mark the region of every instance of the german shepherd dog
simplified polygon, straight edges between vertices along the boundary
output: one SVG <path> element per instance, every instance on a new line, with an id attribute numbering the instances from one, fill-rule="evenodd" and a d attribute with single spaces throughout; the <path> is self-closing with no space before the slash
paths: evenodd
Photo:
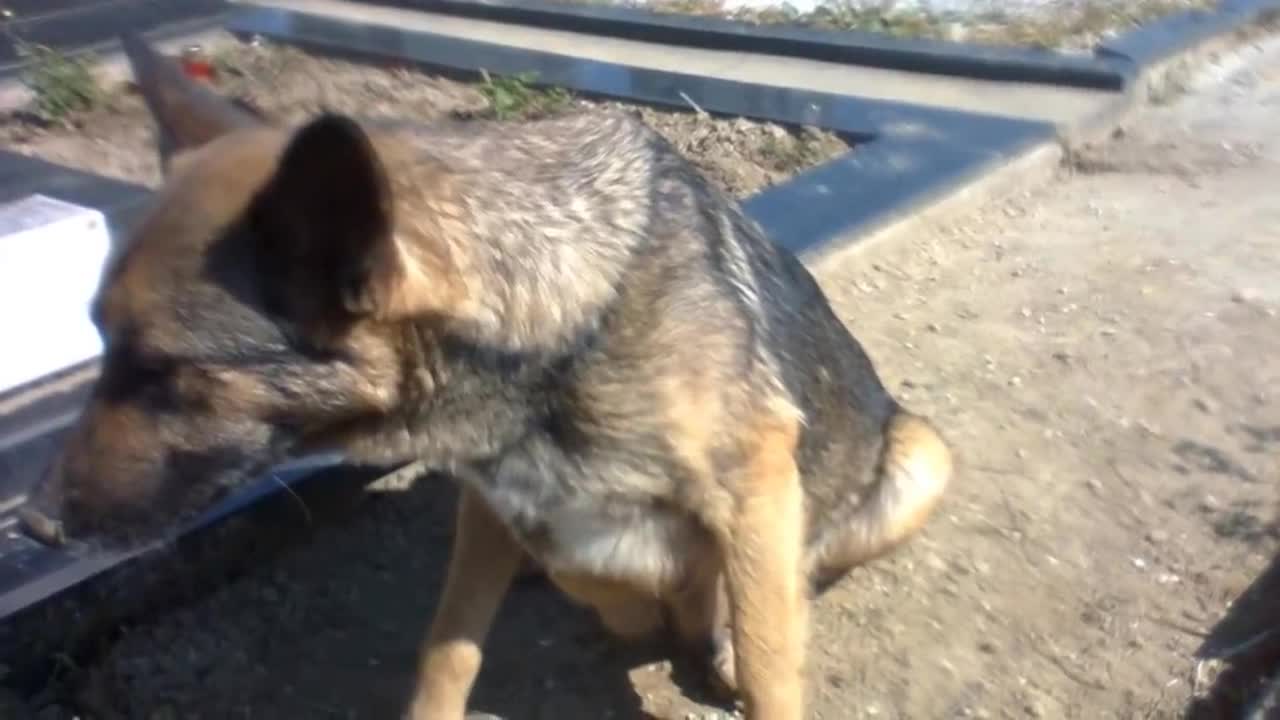
<path id="1" fill-rule="evenodd" d="M 93 395 L 36 494 L 29 517 L 90 543 L 126 545 L 163 539 L 225 492 L 293 454 L 325 450 L 370 463 L 421 461 L 454 477 L 462 487 L 447 578 L 421 657 L 407 716 L 417 720 L 463 719 L 494 613 L 526 557 L 569 597 L 594 609 L 605 627 L 627 638 L 664 630 L 708 654 L 712 670 L 738 695 L 750 720 L 800 720 L 806 707 L 807 608 L 815 591 L 912 536 L 932 512 L 952 474 L 951 452 L 931 423 L 897 404 L 808 271 L 655 132 L 627 114 L 583 112 L 522 124 L 489 122 L 377 123 L 326 113 L 286 128 L 187 79 L 173 62 L 131 35 L 123 41 L 156 124 L 165 178 L 148 211 L 109 261 L 91 311 L 105 345 Z"/>

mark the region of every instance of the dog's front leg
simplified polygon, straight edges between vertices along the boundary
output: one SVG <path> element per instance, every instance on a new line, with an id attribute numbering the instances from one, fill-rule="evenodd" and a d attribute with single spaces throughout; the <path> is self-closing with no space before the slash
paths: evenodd
<path id="1" fill-rule="evenodd" d="M 804 528 L 803 493 L 794 459 L 796 428 L 786 420 L 768 423 L 754 438 L 752 455 L 735 485 L 736 505 L 721 536 L 723 548 L 732 632 L 736 685 L 745 703 L 747 720 L 802 720 L 805 710 L 804 666 L 807 640 L 808 600 L 802 567 Z"/>
<path id="2" fill-rule="evenodd" d="M 484 501 L 472 491 L 463 488 L 457 510 L 456 527 L 446 583 L 422 654 L 418 680 L 409 716 L 410 720 L 463 720 L 472 686 L 480 669 L 485 639 L 503 599 L 520 565 L 523 551 Z"/>

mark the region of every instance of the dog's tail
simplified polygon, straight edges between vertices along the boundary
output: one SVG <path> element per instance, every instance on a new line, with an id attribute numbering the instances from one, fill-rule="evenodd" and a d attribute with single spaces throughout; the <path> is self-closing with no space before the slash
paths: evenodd
<path id="1" fill-rule="evenodd" d="M 830 582 L 850 569 L 887 553 L 915 534 L 927 521 L 951 480 L 953 469 L 952 454 L 944 439 L 928 420 L 899 407 L 886 424 L 876 482 L 849 516 L 845 517 L 811 549 L 810 563 L 815 581 L 821 584 Z"/>
<path id="2" fill-rule="evenodd" d="M 210 89 L 188 78 L 177 62 L 160 54 L 134 31 L 121 35 L 121 45 L 131 67 L 136 84 L 158 126 L 160 151 L 163 163 L 167 167 L 172 154 L 182 148 L 199 146 L 232 129 L 250 127 L 261 123 L 261 118 L 242 106 L 226 100 Z"/>

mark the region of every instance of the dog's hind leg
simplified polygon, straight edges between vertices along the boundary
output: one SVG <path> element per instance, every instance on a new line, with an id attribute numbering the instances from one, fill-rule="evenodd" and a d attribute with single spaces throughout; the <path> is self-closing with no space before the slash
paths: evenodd
<path id="1" fill-rule="evenodd" d="M 814 584 L 820 586 L 836 581 L 852 568 L 890 552 L 915 534 L 929 518 L 950 481 L 953 469 L 951 452 L 942 437 L 928 421 L 898 408 L 886 424 L 877 480 L 870 493 L 851 504 L 845 516 L 833 519 L 828 530 L 809 549 L 807 562 Z"/>
<path id="2" fill-rule="evenodd" d="M 484 502 L 473 491 L 462 489 L 457 512 L 456 527 L 446 583 L 422 655 L 417 685 L 408 719 L 413 720 L 464 720 L 469 695 L 481 665 L 483 644 L 501 603 L 520 565 L 523 550 Z"/>

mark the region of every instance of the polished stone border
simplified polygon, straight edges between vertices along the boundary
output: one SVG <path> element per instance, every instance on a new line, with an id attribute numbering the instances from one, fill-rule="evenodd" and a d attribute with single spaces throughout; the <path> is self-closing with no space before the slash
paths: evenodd
<path id="1" fill-rule="evenodd" d="M 698 48 L 777 55 L 914 72 L 999 81 L 1040 83 L 1118 91 L 1125 90 L 1143 69 L 1204 40 L 1246 24 L 1268 10 L 1280 8 L 1280 0 L 1225 0 L 1213 11 L 1187 11 L 1154 21 L 1098 45 L 1092 54 L 1067 53 L 1026 47 L 1004 47 L 934 40 L 898 38 L 866 31 L 837 31 L 781 25 L 759 25 L 722 18 L 660 13 L 642 8 L 570 4 L 548 0 L 364 0 L 372 3 L 475 19 Z"/>
<path id="2" fill-rule="evenodd" d="M 331 55 L 345 55 L 391 63 L 410 63 L 445 74 L 478 77 L 482 71 L 498 75 L 534 73 L 537 84 L 561 87 L 586 95 L 688 110 L 693 106 L 712 113 L 828 129 L 854 141 L 858 148 L 746 200 L 746 208 L 777 241 L 797 253 L 805 253 L 868 232 L 1051 138 L 1055 131 L 1049 123 L 983 115 L 895 102 L 768 86 L 653 70 L 434 34 L 408 31 L 386 25 L 354 22 L 279 8 L 249 7 L 231 14 L 227 26 L 234 34 L 253 35 Z"/>
<path id="3" fill-rule="evenodd" d="M 1098 58 L 1087 55 L 1070 55 L 1032 48 L 991 46 L 926 39 L 902 38 L 866 31 L 838 31 L 782 25 L 759 25 L 722 18 L 655 12 L 644 8 L 560 3 L 553 0 L 365 0 L 371 3 L 483 20 L 656 43 L 728 51 L 777 55 L 906 71 L 1002 81 L 1047 83 L 1111 90 L 1121 89 L 1127 81 L 1129 68 L 1122 58 Z"/>

